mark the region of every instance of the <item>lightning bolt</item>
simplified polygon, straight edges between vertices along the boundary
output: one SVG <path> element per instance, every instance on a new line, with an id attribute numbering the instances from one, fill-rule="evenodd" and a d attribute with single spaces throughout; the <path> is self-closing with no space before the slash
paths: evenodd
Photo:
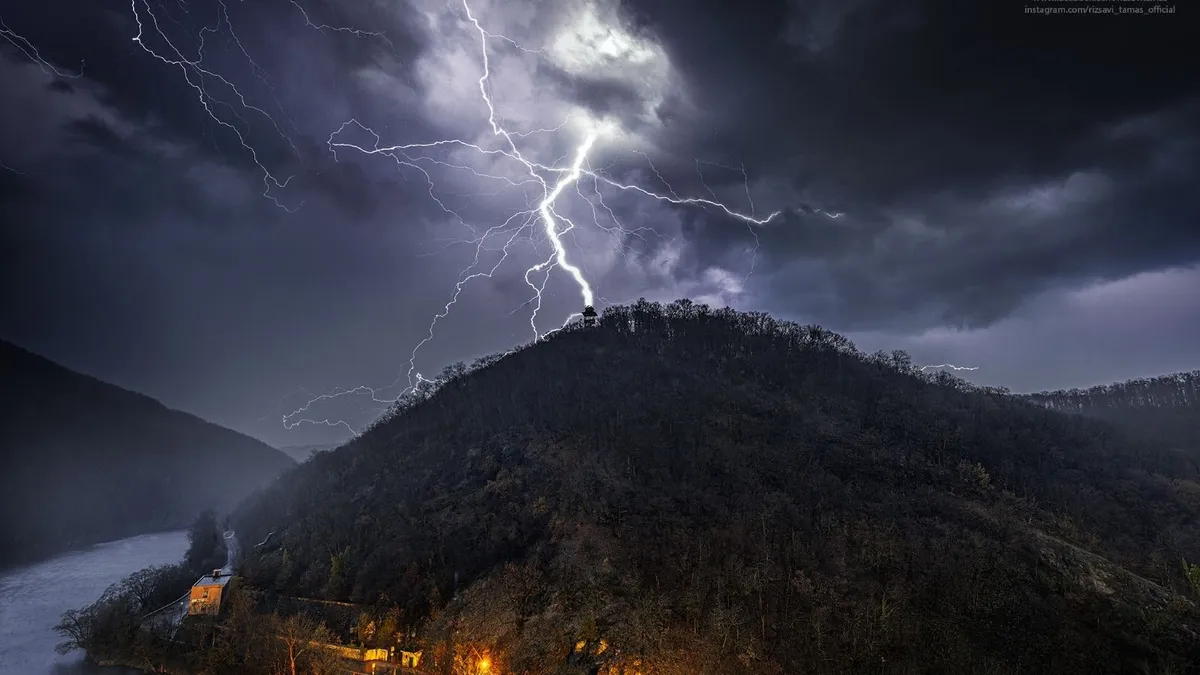
<path id="1" fill-rule="evenodd" d="M 194 90 L 199 103 L 213 121 L 231 132 L 261 172 L 264 189 L 262 195 L 284 210 L 294 212 L 304 204 L 289 208 L 273 194 L 273 190 L 284 190 L 295 176 L 280 180 L 263 163 L 257 150 L 247 139 L 249 132 L 247 121 L 237 113 L 232 104 L 211 94 L 209 88 L 212 84 L 220 85 L 237 100 L 242 108 L 266 120 L 295 154 L 299 155 L 295 145 L 272 115 L 264 109 L 249 102 L 245 94 L 234 83 L 205 64 L 205 35 L 210 32 L 219 32 L 224 26 L 259 78 L 265 82 L 265 72 L 246 51 L 231 22 L 226 4 L 223 0 L 216 0 L 219 9 L 215 26 L 206 26 L 200 30 L 194 56 L 189 56 L 167 36 L 148 0 L 130 0 L 131 11 L 137 27 L 136 35 L 131 39 L 148 54 L 164 64 L 180 69 L 187 85 Z M 148 37 L 155 37 L 163 46 L 156 48 L 148 44 Z M 217 110 L 227 110 L 232 120 L 219 114 Z"/>
<path id="2" fill-rule="evenodd" d="M 0 160 L 0 169 L 5 170 L 17 175 L 27 178 L 29 178 L 28 174 L 26 174 L 14 168 L 9 166 Z"/>
<path id="3" fill-rule="evenodd" d="M 317 24 L 312 21 L 308 13 L 300 3 L 295 0 L 290 0 L 290 4 L 297 8 L 304 20 L 306 27 L 320 31 L 337 32 L 349 34 L 361 38 L 365 38 L 370 37 L 380 39 L 388 45 L 395 57 L 396 55 L 395 46 L 384 32 L 376 31 L 369 31 L 342 26 L 334 26 L 327 24 Z"/>
<path id="4" fill-rule="evenodd" d="M 0 20 L 0 36 L 9 42 L 40 67 L 43 73 L 69 79 L 79 79 L 83 76 L 85 62 L 81 59 L 79 73 L 71 73 L 63 71 L 42 56 L 37 48 L 27 39 L 11 30 L 1 17 Z"/>
<path id="5" fill-rule="evenodd" d="M 955 371 L 972 371 L 979 370 L 979 367 L 973 367 L 959 366 L 947 363 L 947 364 L 928 365 L 922 366 L 918 369 L 921 371 L 925 371 L 931 369 L 949 369 Z"/>
<path id="6" fill-rule="evenodd" d="M 466 169 L 478 177 L 503 181 L 513 186 L 535 186 L 540 195 L 535 208 L 516 214 L 472 240 L 476 245 L 474 260 L 461 274 L 449 301 L 431 322 L 426 336 L 413 348 L 405 375 L 383 389 L 393 389 L 407 379 L 408 386 L 401 391 L 401 397 L 425 380 L 415 368 L 419 350 L 434 338 L 437 323 L 448 315 L 468 282 L 480 278 L 491 278 L 508 256 L 509 248 L 527 227 L 537 220 L 552 250 L 544 260 L 526 269 L 523 278 L 533 295 L 523 306 L 531 305 L 530 326 L 535 342 L 568 325 L 580 314 L 571 314 L 559 327 L 543 333 L 536 327 L 545 287 L 553 270 L 562 270 L 575 283 L 584 307 L 595 306 L 595 293 L 581 268 L 572 262 L 562 237 L 577 226 L 556 208 L 565 192 L 573 186 L 591 207 L 596 225 L 601 228 L 597 204 L 616 223 L 616 216 L 604 203 L 598 186 L 602 185 L 676 205 L 687 205 L 714 208 L 751 226 L 763 226 L 782 214 L 778 210 L 761 219 L 735 210 L 715 198 L 680 197 L 644 153 L 639 152 L 668 192 L 663 195 L 637 185 L 625 183 L 589 166 L 589 153 L 610 128 L 604 124 L 589 124 L 567 167 L 542 164 L 526 157 L 516 140 L 536 133 L 559 131 L 570 121 L 566 120 L 558 127 L 522 133 L 510 130 L 500 122 L 489 88 L 492 73 L 488 40 L 501 40 L 531 55 L 542 51 L 529 49 L 506 36 L 489 32 L 474 14 L 467 0 L 461 3 L 466 19 L 478 34 L 482 70 L 477 82 L 481 102 L 486 106 L 491 135 L 500 141 L 501 149 L 489 149 L 462 139 L 448 139 L 424 143 L 380 146 L 378 133 L 351 119 L 331 135 L 327 144 L 335 153 L 339 148 L 392 158 L 397 164 L 419 170 L 429 184 L 430 194 L 442 210 L 452 215 L 462 225 L 468 224 L 435 195 L 432 177 L 416 163 L 424 161 L 452 168 Z M 499 156 L 516 162 L 526 177 L 518 182 L 506 177 L 491 175 L 413 153 L 443 146 L 455 146 L 487 156 Z M 303 423 L 349 426 L 342 420 L 301 418 L 314 404 L 350 395 L 367 395 L 373 403 L 387 405 L 396 402 L 370 387 L 361 386 L 350 389 L 342 388 L 314 398 L 282 419 L 287 429 Z M 508 234 L 499 261 L 488 269 L 478 269 L 485 244 L 496 233 Z M 341 133 L 353 125 L 371 135 L 375 144 L 368 146 L 339 140 Z M 583 177 L 591 179 L 595 202 L 582 193 L 579 185 Z M 617 223 L 617 234 L 634 234 Z"/>
<path id="7" fill-rule="evenodd" d="M 42 56 L 39 50 L 26 38 L 12 30 L 1 17 L 0 20 L 0 36 L 15 47 L 38 66 L 46 76 L 55 76 L 66 79 L 78 79 L 83 77 L 85 61 L 81 60 L 78 74 L 64 71 Z M 0 161 L 0 169 L 29 179 L 29 175 Z"/>
<path id="8" fill-rule="evenodd" d="M 526 269 L 523 278 L 530 291 L 529 299 L 514 311 L 530 306 L 529 327 L 535 342 L 568 325 L 580 315 L 575 313 L 545 333 L 538 326 L 544 292 L 554 272 L 562 273 L 574 285 L 584 306 L 594 306 L 596 298 L 584 266 L 569 255 L 567 237 L 573 237 L 578 225 L 562 209 L 568 196 L 575 195 L 591 208 L 593 226 L 611 236 L 624 256 L 630 240 L 662 235 L 647 227 L 625 228 L 604 199 L 603 192 L 623 192 L 668 204 L 710 210 L 746 224 L 758 244 L 756 229 L 780 217 L 782 210 L 758 217 L 744 166 L 739 166 L 750 208 L 748 215 L 725 204 L 704 184 L 710 197 L 685 197 L 676 192 L 645 153 L 638 152 L 667 191 L 663 193 L 621 180 L 590 164 L 592 151 L 616 130 L 612 122 L 583 122 L 582 138 L 568 157 L 546 164 L 530 158 L 520 144 L 534 135 L 562 131 L 573 119 L 571 115 L 555 128 L 518 131 L 502 123 L 491 94 L 491 42 L 500 42 L 525 54 L 538 55 L 543 50 L 527 48 L 509 37 L 489 31 L 475 15 L 468 0 L 461 0 L 466 23 L 477 37 L 481 68 L 477 83 L 480 100 L 487 109 L 486 146 L 457 137 L 429 142 L 386 145 L 376 131 L 351 117 L 329 135 L 326 145 L 336 162 L 345 151 L 391 159 L 399 169 L 413 172 L 423 181 L 434 204 L 470 235 L 448 241 L 446 245 L 469 244 L 476 248 L 471 262 L 460 274 L 447 302 L 431 320 L 425 337 L 414 346 L 405 368 L 391 384 L 377 388 L 366 386 L 339 388 L 314 397 L 281 419 L 287 429 L 302 424 L 341 426 L 355 434 L 354 426 L 341 419 L 309 416 L 315 405 L 344 397 L 364 397 L 366 409 L 378 413 L 389 409 L 407 396 L 423 395 L 438 385 L 417 371 L 418 352 L 434 338 L 439 322 L 447 317 L 468 285 L 481 278 L 492 278 L 518 242 L 550 246 L 544 257 Z M 148 0 L 129 0 L 137 30 L 133 40 L 147 54 L 179 72 L 213 122 L 233 135 L 258 168 L 264 188 L 262 195 L 290 213 L 304 206 L 285 204 L 279 196 L 295 176 L 283 177 L 268 167 L 250 141 L 249 116 L 264 122 L 301 158 L 285 129 L 266 108 L 252 104 L 241 88 L 206 62 L 204 36 L 226 30 L 255 77 L 272 90 L 265 70 L 258 65 L 238 37 L 224 0 L 216 0 L 219 12 L 202 30 L 191 49 L 166 35 L 158 13 L 178 24 L 163 8 L 156 12 Z M 429 172 L 432 167 L 469 173 L 478 179 L 498 185 L 498 192 L 517 188 L 526 196 L 526 207 L 486 229 L 473 225 L 450 205 Z M 318 23 L 297 0 L 289 0 L 310 30 L 383 40 L 395 55 L 395 47 L 383 32 Z M 490 173 L 440 154 L 451 151 L 465 152 L 477 158 L 510 165 L 520 177 Z M 803 206 L 802 210 L 835 219 L 843 215 Z M 350 134 L 365 134 L 371 142 L 352 142 Z M 498 257 L 493 263 L 484 262 L 490 254 Z"/>

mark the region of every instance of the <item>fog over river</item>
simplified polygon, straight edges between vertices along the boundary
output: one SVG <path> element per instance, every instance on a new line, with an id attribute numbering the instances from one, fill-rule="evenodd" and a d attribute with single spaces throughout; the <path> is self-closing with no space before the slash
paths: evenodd
<path id="1" fill-rule="evenodd" d="M 84 663 L 80 652 L 60 656 L 53 649 L 62 639 L 53 629 L 64 611 L 84 606 L 96 600 L 109 585 L 144 567 L 179 562 L 188 547 L 185 530 L 134 537 L 63 554 L 41 562 L 0 570 L 0 675 L 125 675 L 126 670 L 91 666 Z"/>

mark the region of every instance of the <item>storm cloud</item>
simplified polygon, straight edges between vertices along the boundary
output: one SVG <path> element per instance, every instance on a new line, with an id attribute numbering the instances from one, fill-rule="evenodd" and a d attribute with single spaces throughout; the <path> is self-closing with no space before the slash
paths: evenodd
<path id="1" fill-rule="evenodd" d="M 522 155 L 544 165 L 566 166 L 588 129 L 607 124 L 582 177 L 557 205 L 573 224 L 562 240 L 596 292 L 597 304 L 683 296 L 820 324 L 848 334 L 864 348 L 906 348 L 923 363 L 966 363 L 974 380 L 1022 390 L 1079 385 L 1197 367 L 1200 339 L 1200 214 L 1193 188 L 1200 165 L 1200 72 L 1189 54 L 1187 6 L 1168 16 L 1029 16 L 1011 2 L 784 0 L 754 3 L 575 0 L 467 0 L 487 39 L 490 92 L 498 122 L 515 133 Z M 458 0 L 410 0 L 406 2 L 54 0 L 4 9 L 0 101 L 0 335 L 64 363 L 280 445 L 325 441 L 347 433 L 337 425 L 284 428 L 279 419 L 319 392 L 401 381 L 434 316 L 445 314 L 412 363 L 423 374 L 531 339 L 580 309 L 580 293 L 568 274 L 552 270 L 534 323 L 525 271 L 553 253 L 540 226 L 471 243 L 541 199 L 521 164 L 492 151 L 506 147 L 492 131 L 479 89 L 484 64 L 479 34 Z M 311 417 L 364 424 L 380 406 L 369 397 L 350 396 L 313 407 Z M 446 313 L 464 269 L 488 271 L 505 253 L 509 256 L 490 278 L 472 278 Z M 757 226 L 706 203 L 673 204 L 669 199 L 715 202 L 769 223 Z M 444 139 L 462 142 L 383 153 L 374 150 Z M 620 191 L 604 179 L 654 192 Z"/>

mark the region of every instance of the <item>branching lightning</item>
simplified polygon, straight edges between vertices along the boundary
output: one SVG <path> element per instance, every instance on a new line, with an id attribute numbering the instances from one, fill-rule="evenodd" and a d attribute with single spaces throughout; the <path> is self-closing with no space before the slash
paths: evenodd
<path id="1" fill-rule="evenodd" d="M 955 371 L 974 371 L 980 369 L 977 367 L 971 367 L 959 366 L 947 363 L 947 364 L 926 365 L 919 368 L 919 370 L 924 371 L 931 369 L 947 369 Z"/>
<path id="2" fill-rule="evenodd" d="M 0 18 L 0 37 L 2 37 L 23 53 L 40 67 L 43 73 L 67 79 L 78 79 L 83 77 L 85 63 L 81 60 L 78 74 L 65 72 L 43 57 L 38 49 L 24 37 L 12 31 L 2 18 Z"/>
<path id="3" fill-rule="evenodd" d="M 65 72 L 41 55 L 40 51 L 25 37 L 15 32 L 0 17 L 0 36 L 11 44 L 37 65 L 45 75 L 58 77 L 66 79 L 78 79 L 83 77 L 84 71 L 84 61 L 80 62 L 79 72 L 75 73 Z M 29 179 L 29 175 L 0 161 L 0 170 L 4 170 Z"/>
<path id="4" fill-rule="evenodd" d="M 376 31 L 369 31 L 340 26 L 334 26 L 327 24 L 317 24 L 312 21 L 308 13 L 300 3 L 295 0 L 290 0 L 290 4 L 297 8 L 304 20 L 306 27 L 321 31 L 325 31 L 345 33 L 356 37 L 363 38 L 368 37 L 380 39 L 388 45 L 395 56 L 395 46 L 384 32 Z"/>
<path id="5" fill-rule="evenodd" d="M 610 129 L 603 124 L 589 124 L 568 166 L 546 165 L 527 158 L 516 141 L 536 133 L 560 131 L 570 120 L 554 128 L 521 133 L 510 130 L 499 121 L 489 89 L 491 74 L 489 40 L 501 40 L 524 52 L 536 54 L 542 50 L 528 49 L 509 37 L 488 31 L 473 13 L 467 0 L 462 0 L 465 17 L 478 34 L 482 69 L 478 82 L 479 98 L 486 107 L 491 135 L 501 142 L 500 149 L 489 149 L 462 139 L 448 139 L 425 143 L 379 146 L 379 135 L 356 120 L 350 120 L 331 135 L 327 144 L 335 153 L 339 148 L 392 157 L 397 163 L 419 170 L 429 184 L 429 193 L 442 210 L 452 215 L 461 224 L 471 227 L 436 196 L 431 176 L 416 163 L 421 161 L 469 171 L 478 177 L 502 181 L 514 187 L 534 186 L 539 194 L 534 208 L 517 213 L 472 240 L 476 247 L 474 259 L 461 275 L 448 302 L 433 319 L 425 338 L 413 348 L 405 376 L 384 389 L 393 388 L 407 380 L 402 395 L 424 380 L 415 365 L 419 350 L 433 339 L 437 323 L 448 315 L 467 283 L 480 277 L 491 278 L 508 256 L 510 246 L 537 220 L 552 250 L 545 259 L 525 270 L 524 279 L 532 294 L 522 307 L 532 305 L 529 324 L 535 340 L 546 337 L 536 326 L 549 273 L 557 269 L 566 273 L 577 287 L 584 306 L 595 306 L 595 294 L 582 269 L 571 261 L 562 237 L 576 228 L 576 224 L 557 209 L 560 199 L 571 187 L 592 207 L 594 225 L 616 235 L 642 236 L 642 231 L 627 231 L 603 201 L 600 185 L 677 205 L 690 205 L 714 208 L 751 226 L 765 225 L 783 213 L 779 210 L 761 218 L 736 211 L 718 200 L 709 188 L 711 198 L 681 198 L 644 153 L 639 152 L 668 192 L 663 195 L 637 185 L 624 183 L 588 166 L 589 152 Z M 506 177 L 483 174 L 471 168 L 415 154 L 420 151 L 447 145 L 468 149 L 483 155 L 500 156 L 516 162 L 527 177 L 518 182 Z M 349 425 L 340 420 L 317 420 L 301 417 L 313 404 L 347 395 L 369 395 L 372 402 L 385 405 L 395 401 L 368 387 L 340 389 L 313 399 L 283 419 L 288 428 L 303 423 Z M 486 270 L 478 268 L 486 243 L 498 233 L 507 234 L 497 263 Z M 340 134 L 353 125 L 370 134 L 375 141 L 370 147 L 339 140 Z M 600 226 L 600 209 L 617 225 L 615 230 Z M 595 202 L 582 192 L 581 179 L 589 178 Z M 572 313 L 556 331 L 579 316 Z M 754 207 L 746 180 L 747 199 Z"/>
<path id="6" fill-rule="evenodd" d="M 28 174 L 27 174 L 7 165 L 4 162 L 0 161 L 0 170 L 4 170 L 23 177 L 28 178 Z"/>
<path id="7" fill-rule="evenodd" d="M 710 209 L 746 224 L 755 238 L 754 255 L 759 250 L 756 229 L 780 217 L 781 211 L 758 217 L 745 167 L 724 167 L 742 172 L 750 213 L 744 213 L 723 203 L 699 175 L 709 197 L 681 197 L 643 152 L 637 151 L 667 191 L 662 193 L 621 180 L 590 165 L 589 156 L 616 129 L 610 122 L 583 122 L 583 136 L 568 157 L 546 164 L 528 157 L 520 143 L 536 134 L 561 132 L 572 120 L 569 115 L 558 127 L 517 132 L 501 121 L 491 94 L 491 42 L 501 42 L 526 54 L 540 54 L 543 50 L 527 48 L 508 36 L 490 32 L 474 14 L 468 0 L 460 0 L 467 25 L 477 35 L 480 60 L 479 97 L 487 111 L 487 127 L 480 130 L 494 141 L 486 145 L 457 137 L 429 142 L 383 145 L 380 135 L 357 119 L 348 119 L 327 138 L 327 146 L 336 161 L 345 152 L 385 157 L 422 178 L 434 203 L 471 235 L 448 242 L 475 245 L 474 259 L 460 274 L 448 301 L 432 319 L 425 337 L 413 348 L 405 371 L 391 384 L 381 388 L 364 387 L 340 388 L 311 398 L 306 404 L 281 418 L 286 429 L 302 424 L 344 426 L 354 434 L 354 427 L 341 419 L 308 417 L 315 404 L 349 396 L 365 397 L 381 412 L 417 387 L 431 383 L 415 369 L 419 351 L 434 338 L 439 321 L 447 317 L 468 284 L 480 278 L 492 278 L 517 242 L 549 243 L 549 252 L 523 274 L 531 296 L 515 311 L 531 306 L 529 325 L 535 341 L 563 327 L 580 315 L 574 314 L 548 333 L 540 331 L 537 324 L 545 290 L 553 273 L 562 272 L 577 289 L 584 306 L 595 306 L 596 296 L 583 265 L 572 260 L 565 237 L 574 236 L 577 225 L 561 208 L 572 193 L 588 204 L 593 215 L 591 225 L 612 236 L 623 256 L 630 238 L 660 235 L 648 227 L 626 229 L 605 201 L 602 191 L 618 191 L 674 205 Z M 148 55 L 179 71 L 212 121 L 231 132 L 261 172 L 264 196 L 291 213 L 304 204 L 288 206 L 277 194 L 290 184 L 292 177 L 277 177 L 249 140 L 249 121 L 238 113 L 239 109 L 269 124 L 276 134 L 300 157 L 286 131 L 266 109 L 253 105 L 235 83 L 206 62 L 204 35 L 226 29 L 256 78 L 272 90 L 265 70 L 258 65 L 237 36 L 223 0 L 216 0 L 220 10 L 189 49 L 168 37 L 150 0 L 129 0 L 137 31 L 133 39 Z M 434 166 L 469 173 L 479 179 L 495 183 L 500 190 L 519 189 L 527 196 L 526 208 L 485 229 L 474 226 L 446 203 L 428 169 Z M 317 23 L 297 0 L 289 0 L 311 30 L 383 40 L 395 55 L 395 46 L 384 32 Z M 491 174 L 435 154 L 444 150 L 467 151 L 480 158 L 512 165 L 521 178 Z M 346 140 L 351 133 L 363 133 L 373 141 L 367 145 Z M 836 220 L 843 215 L 801 206 L 806 211 Z M 495 264 L 485 264 L 485 253 L 500 254 Z M 175 20 L 161 8 L 164 20 Z"/>
<path id="8" fill-rule="evenodd" d="M 243 109 L 252 112 L 266 120 L 293 151 L 298 155 L 295 145 L 272 116 L 265 110 L 249 102 L 241 90 L 232 81 L 204 65 L 205 34 L 220 31 L 224 25 L 259 79 L 265 81 L 265 72 L 245 50 L 230 21 L 227 8 L 223 0 L 216 0 L 220 10 L 214 26 L 206 26 L 200 30 L 194 56 L 190 57 L 166 35 L 148 0 L 131 0 L 129 5 L 138 30 L 132 40 L 151 56 L 165 64 L 180 69 L 188 86 L 195 91 L 198 100 L 205 111 L 216 123 L 232 132 L 260 171 L 264 187 L 263 195 L 281 208 L 294 213 L 301 205 L 288 207 L 272 194 L 272 189 L 281 190 L 287 187 L 293 176 L 280 180 L 264 164 L 255 148 L 247 139 L 246 122 L 231 104 L 210 94 L 209 83 L 221 84 L 236 99 Z M 148 44 L 146 34 L 152 28 L 154 37 L 165 45 L 165 49 L 158 49 Z M 228 110 L 233 121 L 228 120 L 216 112 L 218 108 Z"/>

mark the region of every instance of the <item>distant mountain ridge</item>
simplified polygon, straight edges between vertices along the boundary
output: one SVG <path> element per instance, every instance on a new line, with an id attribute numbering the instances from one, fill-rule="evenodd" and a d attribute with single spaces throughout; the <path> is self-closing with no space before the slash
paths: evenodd
<path id="1" fill-rule="evenodd" d="M 1026 395 L 1029 400 L 1054 410 L 1108 422 L 1126 432 L 1153 439 L 1175 449 L 1183 451 L 1200 461 L 1200 369 L 1148 378 L 1141 378 L 1082 389 L 1047 391 Z"/>
<path id="2" fill-rule="evenodd" d="M 0 564 L 38 558 L 71 548 L 147 532 L 186 527 L 205 507 L 224 511 L 295 464 L 290 457 L 260 441 L 167 406 L 154 399 L 71 370 L 9 342 L 0 340 L 0 501 L 5 516 L 0 523 Z"/>
<path id="3" fill-rule="evenodd" d="M 1045 391 L 1027 395 L 1032 400 L 1056 409 L 1067 411 L 1086 411 L 1123 408 L 1137 409 L 1150 408 L 1167 408 L 1200 410 L 1200 369 L 1147 378 L 1137 378 L 1126 381 L 1099 385 L 1085 389 L 1078 388 L 1066 390 Z"/>
<path id="4" fill-rule="evenodd" d="M 302 463 L 312 458 L 316 453 L 330 451 L 339 447 L 343 443 L 327 443 L 325 444 L 312 444 L 288 446 L 279 447 L 279 451 L 285 453 L 297 462 Z"/>

